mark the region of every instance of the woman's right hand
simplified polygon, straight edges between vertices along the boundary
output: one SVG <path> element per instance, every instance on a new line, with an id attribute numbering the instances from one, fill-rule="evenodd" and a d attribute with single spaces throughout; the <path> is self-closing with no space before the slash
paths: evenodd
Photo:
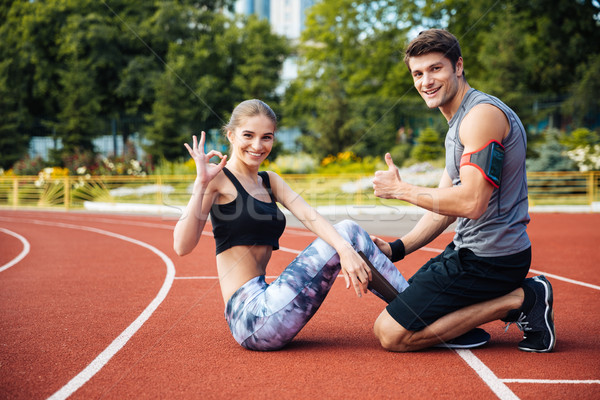
<path id="1" fill-rule="evenodd" d="M 198 142 L 197 137 L 193 135 L 193 143 L 191 148 L 186 142 L 184 145 L 194 160 L 196 165 L 197 175 L 197 181 L 205 188 L 211 180 L 222 170 L 226 163 L 227 155 L 223 156 L 222 153 L 212 149 L 208 154 L 204 154 L 205 134 L 202 130 L 200 141 Z M 219 157 L 221 161 L 219 164 L 212 164 L 208 161 L 215 156 Z"/>

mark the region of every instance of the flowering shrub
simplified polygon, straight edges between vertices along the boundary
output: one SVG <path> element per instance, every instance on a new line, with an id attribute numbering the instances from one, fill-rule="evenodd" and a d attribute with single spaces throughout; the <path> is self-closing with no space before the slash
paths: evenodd
<path id="1" fill-rule="evenodd" d="M 69 169 L 58 167 L 47 167 L 38 173 L 38 178 L 34 183 L 35 187 L 41 189 L 38 205 L 43 206 L 49 206 L 61 203 L 64 195 L 65 181 L 59 178 L 69 177 Z"/>
<path id="2" fill-rule="evenodd" d="M 65 168 L 57 167 L 47 167 L 38 173 L 38 178 L 35 182 L 35 187 L 41 187 L 48 181 L 57 179 L 63 177 L 69 176 L 69 170 Z"/>
<path id="3" fill-rule="evenodd" d="M 193 158 L 189 158 L 184 162 L 175 162 L 169 161 L 164 159 L 159 162 L 153 170 L 154 173 L 158 175 L 183 175 L 196 174 L 196 169 L 195 162 Z"/>
<path id="4" fill-rule="evenodd" d="M 48 176 L 59 173 L 69 175 L 81 176 L 104 175 L 121 175 L 144 176 L 151 172 L 153 169 L 150 159 L 141 161 L 134 158 L 94 155 L 91 151 L 83 151 L 77 150 L 72 153 L 63 156 L 61 159 L 63 167 L 55 166 L 49 166 L 40 156 L 33 159 L 27 157 L 15 163 L 12 169 L 6 172 L 7 174 L 22 175 L 41 175 Z"/>
<path id="5" fill-rule="evenodd" d="M 336 164 L 341 166 L 344 165 L 348 165 L 354 162 L 360 161 L 360 158 L 356 156 L 353 152 L 349 151 L 345 151 L 347 152 L 342 152 L 337 154 L 337 156 L 329 155 L 321 161 L 321 167 L 326 167 L 331 164 Z"/>
<path id="6" fill-rule="evenodd" d="M 276 158 L 274 162 L 270 162 L 266 159 L 262 166 L 266 169 L 272 170 L 280 174 L 307 174 L 313 172 L 317 166 L 317 162 L 311 155 L 304 153 L 281 155 Z"/>
<path id="7" fill-rule="evenodd" d="M 322 160 L 321 165 L 317 172 L 324 174 L 360 173 L 374 173 L 377 169 L 381 169 L 385 167 L 385 165 L 379 157 L 374 157 L 368 156 L 363 159 L 350 151 L 345 151 L 347 152 L 338 153 L 337 156 L 329 155 Z"/>
<path id="8" fill-rule="evenodd" d="M 134 159 L 126 160 L 122 158 L 109 158 L 102 156 L 98 165 L 95 175 L 122 175 L 145 176 L 147 173 L 143 165 L 140 161 Z M 80 171 L 87 172 L 80 168 L 76 172 L 81 175 Z"/>
<path id="9" fill-rule="evenodd" d="M 188 170 L 190 174 L 191 173 L 195 174 L 196 172 L 196 166 L 195 162 L 193 158 L 189 158 L 184 164 L 184 167 L 187 172 Z"/>
<path id="10" fill-rule="evenodd" d="M 47 166 L 46 162 L 40 157 L 31 158 L 28 156 L 16 162 L 13 167 L 6 173 L 12 175 L 31 175 L 29 176 L 37 175 L 41 170 Z"/>
<path id="11" fill-rule="evenodd" d="M 83 175 L 88 172 L 91 175 L 95 175 L 98 168 L 98 162 L 97 158 L 94 153 L 88 150 L 86 151 L 77 149 L 73 152 L 68 154 L 63 154 L 61 158 L 62 163 L 70 172 L 72 176 L 78 174 L 77 171 L 84 171 Z"/>
<path id="12" fill-rule="evenodd" d="M 567 152 L 568 157 L 575 162 L 577 166 L 581 172 L 592 171 L 596 171 L 600 170 L 600 145 L 597 144 L 592 146 L 591 145 L 579 147 L 576 148 Z"/>
<path id="13" fill-rule="evenodd" d="M 63 178 L 66 176 L 69 176 L 69 171 L 67 168 L 55 167 L 47 167 L 49 168 L 45 168 L 38 173 L 38 178 L 43 181 L 52 179 Z"/>

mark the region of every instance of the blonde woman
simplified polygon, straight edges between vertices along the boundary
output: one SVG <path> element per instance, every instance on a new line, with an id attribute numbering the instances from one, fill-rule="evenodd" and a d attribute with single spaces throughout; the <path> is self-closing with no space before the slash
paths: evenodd
<path id="1" fill-rule="evenodd" d="M 214 150 L 204 153 L 205 133 L 198 140 L 194 135 L 192 145 L 184 144 L 196 164 L 197 173 L 191 197 L 185 211 L 174 230 L 174 248 L 178 255 L 189 254 L 198 243 L 209 214 L 216 244 L 216 258 L 221 290 L 225 306 L 225 317 L 235 340 L 244 347 L 253 350 L 277 350 L 289 343 L 316 312 L 331 288 L 339 272 L 343 273 L 347 289 L 352 286 L 359 297 L 369 289 L 382 298 L 375 289 L 373 277 L 383 276 L 400 293 L 409 284 L 388 258 L 377 247 L 366 232 L 354 222 L 344 221 L 333 226 L 313 209 L 274 172 L 259 172 L 259 167 L 271 151 L 276 135 L 277 119 L 270 107 L 260 100 L 246 100 L 234 109 L 229 122 L 223 129 L 231 146 L 230 157 Z M 279 277 L 270 284 L 265 282 L 265 273 L 273 250 L 279 249 L 279 239 L 285 228 L 285 217 L 276 203 L 285 207 L 318 237 L 288 265 Z M 362 253 L 379 270 L 378 274 L 372 271 L 358 252 Z M 208 163 L 215 156 L 221 160 L 218 164 Z"/>

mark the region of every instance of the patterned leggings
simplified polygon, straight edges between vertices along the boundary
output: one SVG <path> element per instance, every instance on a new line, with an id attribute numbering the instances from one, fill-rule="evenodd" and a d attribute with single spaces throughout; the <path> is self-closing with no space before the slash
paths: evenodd
<path id="1" fill-rule="evenodd" d="M 319 238 L 310 244 L 303 252 L 299 254 L 277 279 L 270 284 L 266 284 L 264 275 L 253 278 L 236 291 L 226 304 L 225 317 L 235 340 L 246 349 L 264 351 L 280 349 L 292 340 L 316 312 L 328 293 L 341 269 L 338 256 L 335 249 Z M 365 231 L 355 222 L 346 220 L 335 225 L 336 229 L 344 239 L 350 242 L 357 251 L 362 251 L 383 276 L 401 293 L 409 284 L 392 263 L 376 246 Z"/>

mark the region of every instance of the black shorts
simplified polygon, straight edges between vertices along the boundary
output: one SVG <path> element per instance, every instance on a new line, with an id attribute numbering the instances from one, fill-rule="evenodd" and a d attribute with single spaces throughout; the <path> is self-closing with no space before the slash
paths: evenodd
<path id="1" fill-rule="evenodd" d="M 419 331 L 443 316 L 470 305 L 503 296 L 520 287 L 528 272 L 531 262 L 531 248 L 509 256 L 493 257 L 478 257 L 471 250 L 465 249 L 456 250 L 451 242 L 441 254 L 430 260 L 409 279 L 409 287 L 395 298 L 386 308 L 389 314 L 408 331 Z"/>

